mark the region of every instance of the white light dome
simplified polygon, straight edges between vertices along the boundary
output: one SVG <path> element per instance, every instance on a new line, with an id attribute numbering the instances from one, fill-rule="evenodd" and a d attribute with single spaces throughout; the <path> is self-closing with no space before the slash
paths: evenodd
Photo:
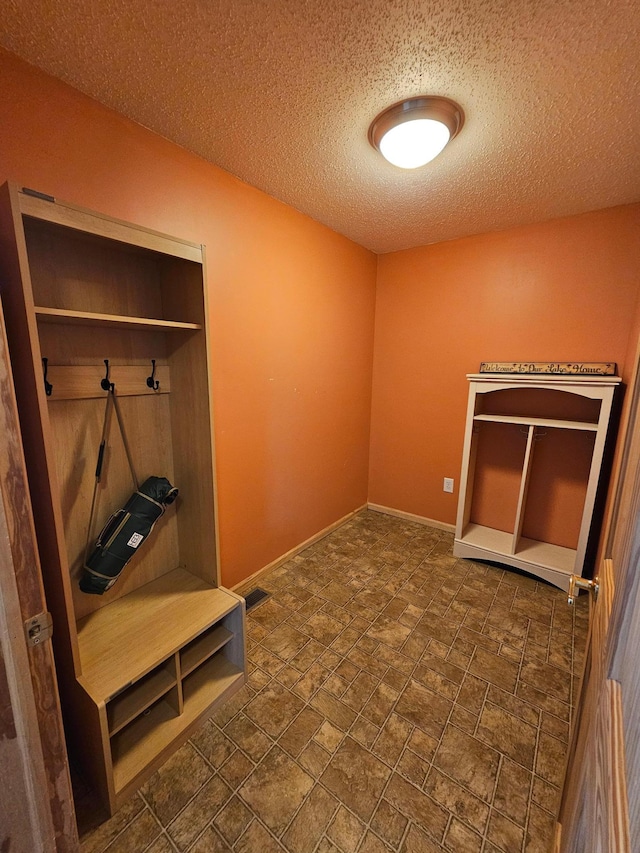
<path id="1" fill-rule="evenodd" d="M 431 119 L 418 119 L 404 122 L 390 129 L 381 139 L 379 143 L 379 150 L 386 159 L 395 166 L 406 169 L 413 169 L 424 165 L 432 160 L 444 149 L 450 138 L 449 129 L 439 121 Z"/>
<path id="2" fill-rule="evenodd" d="M 433 160 L 458 133 L 464 122 L 464 115 L 461 108 L 455 102 L 439 96 L 424 96 L 403 101 L 388 108 L 378 115 L 369 128 L 369 141 L 393 165 L 406 169 L 415 169 Z"/>

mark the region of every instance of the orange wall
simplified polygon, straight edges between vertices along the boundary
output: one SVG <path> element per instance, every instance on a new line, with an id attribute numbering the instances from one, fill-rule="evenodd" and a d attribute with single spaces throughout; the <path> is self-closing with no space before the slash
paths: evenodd
<path id="1" fill-rule="evenodd" d="M 366 502 L 376 262 L 374 255 L 325 227 L 0 50 L 0 183 L 8 179 L 103 213 L 206 245 L 207 249 L 223 583 L 233 585 L 351 511 Z"/>
<path id="2" fill-rule="evenodd" d="M 637 334 L 636 301 L 640 284 L 640 205 L 630 205 L 530 226 L 417 248 L 379 257 L 374 356 L 369 501 L 444 522 L 455 523 L 468 387 L 465 374 L 477 372 L 481 361 L 550 360 L 616 361 L 623 378 L 628 381 Z M 454 495 L 442 492 L 443 476 L 455 477 Z"/>
<path id="3" fill-rule="evenodd" d="M 231 586 L 366 501 L 377 503 L 453 524 L 457 496 L 442 493 L 442 476 L 459 479 L 467 386 L 464 374 L 476 371 L 481 360 L 614 359 L 626 378 L 637 335 L 636 301 L 640 279 L 640 206 L 631 206 L 385 255 L 376 260 L 372 254 L 308 218 L 0 50 L 0 176 L 106 213 L 207 245 L 223 580 Z"/>

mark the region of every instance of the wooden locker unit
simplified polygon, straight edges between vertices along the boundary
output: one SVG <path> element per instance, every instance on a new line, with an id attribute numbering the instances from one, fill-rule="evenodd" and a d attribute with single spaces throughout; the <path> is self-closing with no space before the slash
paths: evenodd
<path id="1" fill-rule="evenodd" d="M 469 393 L 454 549 L 455 556 L 495 561 L 533 574 L 567 591 L 571 574 L 582 575 L 615 391 L 622 379 L 612 376 L 597 377 L 578 375 L 512 375 L 468 374 Z M 536 446 L 545 435 L 554 436 L 562 446 L 567 459 L 571 458 L 573 441 L 576 455 L 587 453 L 587 463 L 581 485 L 581 506 L 568 507 L 579 517 L 573 542 L 560 544 L 527 535 L 527 506 L 531 484 L 536 475 Z M 507 529 L 478 521 L 474 515 L 479 492 L 475 480 L 482 430 L 494 430 L 493 443 L 502 459 L 494 460 L 497 468 L 503 461 L 505 469 L 514 468 L 514 490 L 511 496 L 503 494 L 508 477 L 504 470 L 496 473 L 493 493 L 495 501 L 502 498 L 511 511 L 511 523 Z M 518 461 L 514 463 L 514 431 L 522 432 L 518 452 Z M 585 440 L 589 442 L 587 452 L 584 445 Z"/>
<path id="2" fill-rule="evenodd" d="M 195 726 L 245 682 L 244 599 L 220 586 L 203 247 L 5 185 L 0 202 L 2 293 L 47 599 L 54 620 L 54 646 L 69 746 L 111 812 L 115 811 L 188 736 Z M 181 492 L 113 586 L 103 596 L 85 594 L 77 587 L 83 563 L 107 392 L 100 385 L 107 371 L 115 387 L 139 482 L 150 476 L 167 477 Z M 124 505 L 134 488 L 122 439 L 113 412 L 92 537 L 93 542 L 109 515 Z M 43 358 L 52 392 L 45 390 Z"/>

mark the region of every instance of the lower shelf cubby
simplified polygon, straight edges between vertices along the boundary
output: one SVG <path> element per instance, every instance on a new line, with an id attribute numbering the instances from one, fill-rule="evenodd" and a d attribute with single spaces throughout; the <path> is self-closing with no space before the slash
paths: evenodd
<path id="1" fill-rule="evenodd" d="M 218 651 L 233 638 L 234 634 L 223 625 L 217 625 L 203 633 L 181 650 L 180 655 L 180 671 L 183 678 L 202 664 L 205 660 Z"/>
<path id="2" fill-rule="evenodd" d="M 183 680 L 182 684 L 185 714 L 198 716 L 213 701 L 223 698 L 242 676 L 242 671 L 221 652 L 208 659 Z"/>
<path id="3" fill-rule="evenodd" d="M 177 683 L 175 664 L 173 657 L 161 665 L 123 691 L 107 704 L 107 714 L 109 733 L 113 736 L 165 694 Z"/>
<path id="4" fill-rule="evenodd" d="M 173 702 L 167 697 L 163 697 L 111 738 L 111 750 L 113 765 L 113 781 L 116 794 L 122 791 L 144 771 L 149 765 L 167 746 L 171 744 L 182 729 L 178 708 L 177 685 L 172 692 L 176 694 Z"/>

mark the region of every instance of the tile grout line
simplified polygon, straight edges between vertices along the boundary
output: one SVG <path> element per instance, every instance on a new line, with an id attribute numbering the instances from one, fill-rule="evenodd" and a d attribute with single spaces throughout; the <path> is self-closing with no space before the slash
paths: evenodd
<path id="1" fill-rule="evenodd" d="M 495 593 L 494 596 L 492 599 L 492 604 L 495 599 Z M 395 770 L 395 766 L 397 766 L 398 763 L 400 759 L 398 759 L 398 762 L 397 760 L 396 764 L 394 767 Z M 484 621 L 484 624 L 486 624 L 486 618 Z M 402 749 L 406 748 L 406 741 L 405 743 L 405 747 Z M 540 711 L 539 713 L 539 720 L 540 718 Z M 497 785 L 497 781 L 496 779 L 496 783 Z M 531 772 L 532 774 L 532 771 L 528 771 Z M 447 721 L 450 722 L 450 721 L 451 720 Z M 527 769 L 529 768 L 524 768 Z M 472 793 L 471 791 L 470 793 Z M 417 664 L 416 665 L 417 667 Z M 377 741 L 377 738 L 376 739 Z M 533 777 L 533 774 L 532 775 Z"/>
<path id="2" fill-rule="evenodd" d="M 139 791 L 140 796 L 154 819 L 160 827 L 161 832 L 145 849 L 145 851 L 157 842 L 158 838 L 163 837 L 167 838 L 168 841 L 173 850 L 179 852 L 177 846 L 174 844 L 167 831 L 147 800 L 142 791 Z"/>
<path id="3" fill-rule="evenodd" d="M 509 584 L 504 581 L 506 574 L 503 569 L 487 606 L 479 610 L 464 600 L 460 603 L 456 597 L 468 582 L 477 577 L 477 585 L 494 570 L 484 565 L 481 572 L 473 571 L 477 564 L 463 564 L 467 569 L 463 576 L 452 576 L 447 587 L 447 551 L 452 547 L 445 533 L 429 540 L 428 551 L 419 534 L 424 532 L 424 527 L 417 531 L 408 524 L 386 526 L 386 532 L 381 532 L 384 527 L 365 528 L 365 513 L 358 517 L 363 523 L 352 524 L 355 531 L 361 530 L 362 541 L 358 542 L 342 557 L 340 544 L 333 550 L 326 547 L 311 546 L 312 553 L 307 576 L 303 575 L 296 583 L 295 588 L 305 591 L 308 597 L 300 597 L 297 609 L 292 601 L 287 602 L 294 615 L 311 599 L 320 599 L 314 609 L 308 608 L 301 622 L 287 618 L 281 623 L 271 624 L 265 628 L 259 621 L 253 638 L 249 623 L 247 634 L 251 644 L 248 657 L 253 657 L 252 652 L 267 651 L 279 662 L 275 673 L 263 670 L 257 664 L 252 664 L 252 672 L 247 681 L 249 692 L 241 706 L 233 709 L 233 714 L 221 722 L 210 721 L 217 731 L 229 738 L 234 750 L 217 769 L 198 748 L 192 740 L 188 742 L 211 770 L 228 784 L 220 772 L 235 754 L 243 756 L 253 768 L 232 789 L 231 797 L 209 820 L 203 831 L 214 826 L 213 821 L 239 791 L 250 776 L 275 746 L 286 754 L 306 773 L 310 774 L 314 784 L 291 817 L 288 824 L 278 835 L 278 844 L 285 844 L 282 840 L 306 803 L 317 784 L 327 792 L 327 788 L 319 780 L 346 737 L 351 737 L 389 770 L 389 776 L 373 808 L 369 821 L 364 823 L 338 796 L 338 802 L 313 849 L 318 848 L 335 818 L 340 805 L 364 826 L 357 848 L 363 847 L 368 832 L 373 832 L 375 837 L 381 837 L 370 827 L 394 773 L 398 775 L 424 796 L 431 797 L 425 788 L 448 726 L 466 732 L 472 737 L 476 737 L 480 720 L 487 703 L 500 697 L 490 697 L 490 687 L 515 697 L 526 706 L 536 708 L 538 714 L 533 770 L 526 769 L 529 774 L 529 796 L 527 820 L 531 809 L 536 762 L 545 713 L 561 722 L 552 712 L 543 712 L 541 705 L 533 706 L 516 696 L 525 659 L 526 637 L 522 649 L 509 645 L 509 631 L 497 641 L 489 619 L 493 607 L 503 606 L 512 611 L 521 591 L 527 588 L 519 584 Z M 390 762 L 374 749 L 381 741 L 385 728 L 396 711 L 397 705 L 411 681 L 415 681 L 421 687 L 451 703 L 446 719 L 429 759 L 412 751 L 410 740 L 415 731 L 425 732 L 424 728 L 399 715 L 410 727 L 400 746 L 394 746 L 394 761 Z M 295 756 L 280 745 L 280 739 L 307 707 L 320 714 L 322 722 L 307 740 L 306 744 L 316 743 L 321 750 L 324 746 L 314 739 L 325 721 L 336 728 L 336 723 L 311 702 L 321 691 L 355 716 L 346 731 L 342 730 L 343 723 L 337 726 L 342 736 L 340 742 L 327 752 L 330 761 L 319 772 L 316 768 L 312 773 L 298 761 L 306 746 Z M 247 707 L 271 683 L 279 685 L 302 703 L 301 707 L 277 736 L 270 735 L 245 712 Z M 490 653 L 513 664 L 518 652 L 516 683 L 513 694 L 469 671 L 480 646 L 460 636 L 464 627 L 494 642 L 498 648 Z M 290 663 L 293 658 L 284 659 L 261 644 L 279 625 L 285 622 L 308 637 L 294 657 L 312 644 L 317 645 L 308 651 L 315 652 L 318 645 L 323 647 L 302 673 Z M 269 746 L 257 762 L 224 730 L 241 712 L 267 739 Z M 360 636 L 345 652 L 332 649 L 333 643 L 347 631 L 357 617 L 352 615 L 357 596 L 366 591 L 388 598 L 384 606 L 374 609 L 367 607 L 362 611 L 368 627 L 357 626 Z M 431 613 L 458 622 L 454 638 L 448 646 L 432 636 L 425 635 L 418 626 Z M 457 703 L 467 674 L 485 683 L 479 714 L 472 712 Z M 328 645 L 307 632 L 304 626 L 319 612 L 341 624 L 339 632 Z M 375 624 L 382 626 L 385 619 L 389 624 L 395 622 L 409 630 L 405 640 L 398 646 L 391 646 L 382 639 L 368 633 Z M 287 563 L 272 571 L 277 580 L 272 597 L 287 595 L 288 578 L 294 576 L 305 552 L 300 553 L 286 570 Z M 503 814 L 494 804 L 505 754 L 493 747 L 489 747 L 498 753 L 499 761 L 490 799 L 477 798 L 490 809 L 481 840 L 483 850 L 488 843 L 487 836 L 491 811 Z M 333 693 L 325 683 L 334 677 L 342 678 L 336 671 L 346 661 L 357 671 L 351 680 L 343 679 L 347 687 L 338 686 L 339 693 Z M 316 665 L 324 667 L 326 675 L 314 683 L 312 691 L 302 690 L 298 693 L 293 689 Z M 362 694 L 359 689 L 353 691 L 354 706 L 342 701 L 358 677 L 363 674 L 376 685 Z M 383 684 L 394 698 L 390 705 L 385 704 L 380 708 L 385 712 L 382 721 L 375 711 L 376 706 L 371 703 Z M 375 735 L 369 747 L 352 732 L 359 720 L 375 728 Z M 447 807 L 439 805 L 448 816 L 442 834 L 443 843 L 455 818 L 476 835 L 477 829 L 467 824 L 465 819 Z M 437 659 L 462 672 L 459 682 L 451 681 L 438 667 L 430 669 L 430 660 Z M 410 765 L 402 768 L 401 764 L 408 752 L 420 760 L 424 775 L 421 784 L 416 781 L 418 777 L 412 774 Z M 571 633 L 571 670 L 572 686 L 569 698 L 569 708 L 573 700 L 573 684 L 576 648 L 575 614 L 572 615 L 573 629 Z M 334 582 L 342 584 L 351 594 L 342 601 L 329 597 L 330 592 L 322 593 Z M 549 663 L 550 650 L 555 628 L 555 600 L 552 609 L 544 663 L 555 668 L 555 664 Z M 432 833 L 412 817 L 404 816 L 406 823 L 403 833 L 394 849 L 400 849 L 412 826 L 422 826 L 430 838 Z M 367 559 L 368 555 L 376 564 L 376 568 L 367 572 L 359 568 L 349 576 L 349 563 Z M 425 595 L 425 587 L 429 582 L 430 563 L 442 561 L 435 567 L 439 590 Z M 467 731 L 464 718 L 453 720 L 456 708 L 476 718 L 472 732 Z M 242 839 L 254 820 L 267 829 L 259 815 L 247 804 L 251 819 L 238 836 L 237 842 Z M 141 799 L 161 828 L 161 832 L 175 848 L 175 844 L 146 799 Z M 291 685 L 279 680 L 279 673 L 288 668 L 299 674 Z M 419 666 L 437 676 L 436 688 L 433 681 L 425 682 L 417 678 Z M 459 651 L 454 659 L 452 653 L 458 638 L 465 646 L 472 645 L 471 655 Z M 179 817 L 212 777 L 209 778 L 172 818 L 171 823 Z M 439 773 L 473 796 L 478 797 L 462 783 L 437 767 Z M 402 620 L 413 600 L 419 600 L 419 616 L 412 612 L 410 620 Z M 445 588 L 446 605 L 442 611 L 435 607 L 438 592 Z M 329 567 L 324 584 L 310 576 L 324 567 Z M 513 592 L 500 594 L 500 590 L 513 586 Z M 126 826 L 111 840 L 110 846 L 127 827 Z M 251 685 L 251 676 L 255 673 L 260 675 Z M 524 832 L 523 846 L 527 839 L 526 828 L 520 827 Z M 530 632 L 531 620 L 528 616 L 527 638 Z M 512 649 L 513 653 L 501 654 L 504 648 Z M 537 582 L 531 595 L 538 592 L 540 586 Z M 559 737 L 560 743 L 566 748 L 565 737 Z M 404 555 L 399 563 L 396 555 L 399 551 Z M 384 655 L 381 659 L 375 658 L 379 651 Z M 365 710 L 371 705 L 371 710 L 368 715 Z M 373 665 L 376 660 L 383 666 Z M 552 737 L 557 737 L 557 727 Z M 357 663 L 349 655 L 359 659 Z M 478 588 L 470 584 L 469 589 Z M 263 608 L 256 608 L 256 614 Z M 544 784 L 550 784 L 542 777 Z M 391 843 L 382 839 L 385 845 Z M 323 545 L 331 538 L 327 537 Z"/>
<path id="4" fill-rule="evenodd" d="M 390 772 L 395 772 L 395 768 L 396 768 L 399 762 L 401 757 L 405 750 L 410 736 L 410 734 L 408 734 L 403 743 L 402 750 L 401 748 L 400 754 L 393 767 L 389 767 L 389 766 L 388 762 L 384 761 L 384 759 L 382 759 L 383 763 L 392 771 Z M 364 824 L 365 828 L 361 841 L 360 841 L 358 846 L 359 848 L 363 842 L 364 844 L 364 839 L 366 836 L 366 831 L 371 831 L 375 834 L 377 835 L 374 830 L 372 830 L 370 825 L 376 810 L 373 811 L 372 817 L 368 823 Z M 386 718 L 382 726 L 379 727 L 380 731 L 378 735 L 372 745 L 378 740 L 382 733 L 382 728 L 383 730 L 384 726 L 393 712 L 396 704 L 397 700 L 395 700 L 393 705 L 388 713 Z M 351 708 L 352 712 L 353 710 L 357 715 L 348 732 L 344 733 L 346 737 L 347 736 L 350 735 L 351 730 L 357 721 L 358 719 L 362 718 L 366 720 L 368 719 L 363 715 L 361 711 L 356 713 L 355 709 Z M 292 818 L 289 824 L 285 829 L 280 837 L 284 837 L 288 828 L 289 828 L 295 819 L 295 818 L 302 807 L 308 798 L 309 794 L 307 796 L 301 805 L 296 813 Z M 307 704 L 309 704 L 311 698 L 322 689 L 322 686 L 319 686 L 315 692 L 311 695 L 307 701 Z M 366 707 L 366 705 L 371 698 L 376 689 L 375 687 L 371 694 L 367 697 L 367 699 L 364 704 Z M 352 815 L 354 813 L 343 803 L 342 802 L 342 806 L 348 810 Z M 377 680 L 379 681 L 377 686 L 379 686 L 379 684 L 384 683 L 381 678 Z M 407 824 L 407 830 L 408 832 L 408 828 L 412 822 L 412 821 L 409 820 Z M 379 754 L 375 753 L 373 754 L 380 760 Z M 344 604 L 349 603 L 354 596 L 350 596 L 352 597 Z M 414 670 L 417 665 L 419 665 L 417 661 L 414 666 Z M 346 708 L 350 708 L 350 706 L 344 703 Z M 356 817 L 360 822 L 360 818 L 356 815 L 353 816 Z M 336 817 L 335 816 L 335 811 L 332 815 L 332 818 Z M 291 724 L 296 721 L 294 720 L 298 717 L 294 718 L 294 719 Z M 412 726 L 412 730 L 416 728 L 415 726 Z M 298 715 L 299 717 L 299 714 L 303 712 L 301 710 Z M 321 784 L 318 779 L 318 784 Z M 379 800 L 382 799 L 382 795 L 379 799 Z M 339 698 L 337 701 L 341 701 Z M 296 760 L 295 756 L 293 760 Z M 386 844 L 386 840 L 384 843 Z M 327 719 L 326 716 L 325 719 Z M 329 722 L 331 722 L 330 719 Z M 320 843 L 319 841 L 318 844 Z"/>

